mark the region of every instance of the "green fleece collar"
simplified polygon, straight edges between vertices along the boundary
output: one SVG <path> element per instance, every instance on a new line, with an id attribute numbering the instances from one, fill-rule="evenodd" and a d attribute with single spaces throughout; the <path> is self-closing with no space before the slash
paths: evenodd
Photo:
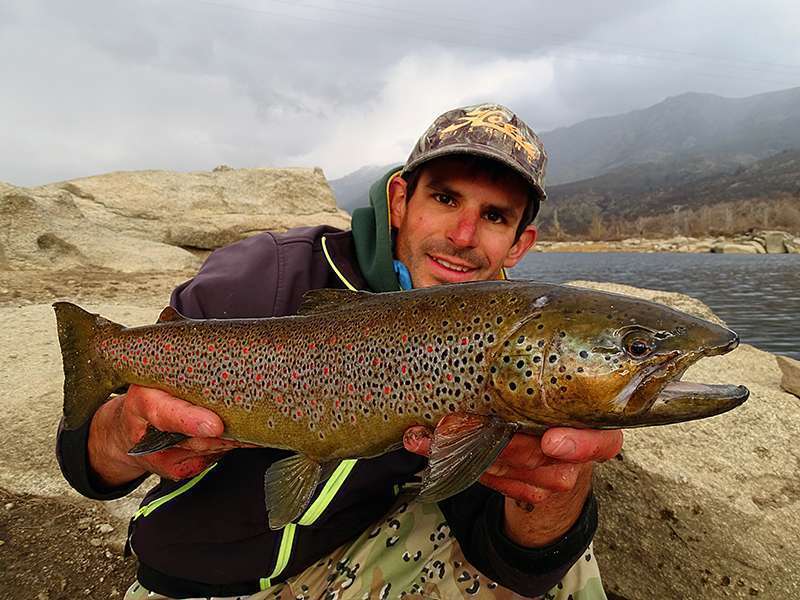
<path id="1" fill-rule="evenodd" d="M 393 252 L 388 197 L 388 183 L 394 176 L 399 174 L 401 167 L 394 167 L 372 185 L 369 192 L 370 206 L 353 210 L 351 223 L 357 259 L 359 267 L 371 290 L 375 292 L 386 292 L 401 290 L 393 265 Z"/>

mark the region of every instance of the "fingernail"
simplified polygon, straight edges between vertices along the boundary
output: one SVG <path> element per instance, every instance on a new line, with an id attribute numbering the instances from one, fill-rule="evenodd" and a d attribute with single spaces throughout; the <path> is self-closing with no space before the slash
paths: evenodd
<path id="1" fill-rule="evenodd" d="M 547 454 L 554 458 L 567 458 L 573 456 L 576 451 L 576 444 L 570 437 L 563 437 L 559 442 L 555 444 Z"/>
<path id="2" fill-rule="evenodd" d="M 200 422 L 197 429 L 201 437 L 215 437 L 215 432 L 213 427 L 210 423 L 206 422 Z"/>

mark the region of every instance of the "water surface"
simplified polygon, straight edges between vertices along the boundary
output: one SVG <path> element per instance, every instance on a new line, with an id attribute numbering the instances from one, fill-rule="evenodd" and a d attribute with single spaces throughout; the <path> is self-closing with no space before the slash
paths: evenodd
<path id="1" fill-rule="evenodd" d="M 787 355 L 800 360 L 800 255 L 762 255 L 651 253 L 535 253 L 531 252 L 511 273 L 509 277 L 559 283 L 576 279 L 612 282 L 647 288 L 684 293 L 702 301 L 739 334 L 742 341 L 774 353 Z"/>

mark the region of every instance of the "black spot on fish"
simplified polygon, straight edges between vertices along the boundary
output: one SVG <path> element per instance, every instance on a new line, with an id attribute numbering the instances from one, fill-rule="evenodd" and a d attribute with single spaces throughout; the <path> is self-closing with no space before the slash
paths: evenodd
<path id="1" fill-rule="evenodd" d="M 517 385 L 516 384 L 516 383 L 512 381 L 512 382 L 509 383 L 509 389 L 513 391 L 516 390 Z"/>
<path id="2" fill-rule="evenodd" d="M 534 355 L 533 359 L 532 359 L 534 363 L 538 363 L 541 361 L 541 357 L 537 355 L 535 357 Z"/>
<path id="3" fill-rule="evenodd" d="M 510 357 L 506 355 L 506 356 L 503 357 L 503 362 L 505 363 L 509 363 L 510 361 Z"/>
<path id="4" fill-rule="evenodd" d="M 482 352 L 480 352 L 475 355 L 475 362 L 478 363 L 482 362 L 484 356 Z"/>
<path id="5" fill-rule="evenodd" d="M 550 382 L 553 384 L 557 383 L 557 378 L 555 377 L 551 377 Z"/>
<path id="6" fill-rule="evenodd" d="M 532 388 L 527 388 L 526 391 L 527 395 L 533 395 L 534 391 Z"/>
<path id="7" fill-rule="evenodd" d="M 483 375 L 479 374 L 478 374 L 476 378 L 477 383 L 479 384 L 483 382 L 484 380 L 484 379 Z"/>
<path id="8" fill-rule="evenodd" d="M 588 352 L 585 350 L 581 350 L 579 354 L 580 357 L 585 359 L 588 358 Z"/>
<path id="9" fill-rule="evenodd" d="M 584 371 L 583 367 L 578 367 L 577 370 L 578 374 L 579 373 L 585 372 Z"/>
<path id="10" fill-rule="evenodd" d="M 523 360 L 519 360 L 516 364 L 516 365 L 518 369 L 522 369 L 523 368 L 525 364 Z"/>
<path id="11" fill-rule="evenodd" d="M 551 354 L 548 358 L 548 360 L 551 364 L 556 362 L 558 360 L 558 356 L 554 354 Z"/>
<path id="12" fill-rule="evenodd" d="M 525 376 L 529 378 L 530 377 L 532 376 L 532 371 L 530 370 L 526 370 L 525 372 Z"/>

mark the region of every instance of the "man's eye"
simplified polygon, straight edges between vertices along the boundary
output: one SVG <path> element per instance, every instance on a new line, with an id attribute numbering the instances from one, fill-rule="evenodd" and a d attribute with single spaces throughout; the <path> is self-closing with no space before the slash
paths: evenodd
<path id="1" fill-rule="evenodd" d="M 500 223 L 504 222 L 504 217 L 499 211 L 491 210 L 486 213 L 486 219 L 493 223 Z"/>
<path id="2" fill-rule="evenodd" d="M 436 193 L 432 196 L 440 203 L 448 205 L 453 205 L 455 201 L 452 197 L 446 194 L 440 193 Z"/>

